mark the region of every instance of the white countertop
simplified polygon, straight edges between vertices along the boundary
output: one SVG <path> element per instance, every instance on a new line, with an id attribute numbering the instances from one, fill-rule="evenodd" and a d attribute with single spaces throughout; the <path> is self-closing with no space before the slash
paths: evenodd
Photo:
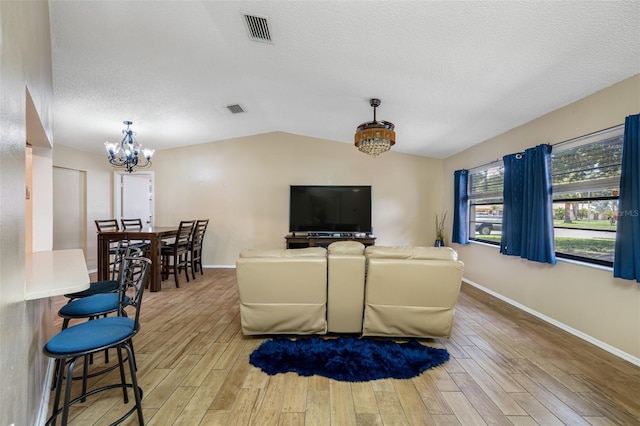
<path id="1" fill-rule="evenodd" d="M 77 292 L 89 288 L 90 281 L 83 252 L 81 249 L 71 249 L 69 250 L 60 250 L 26 253 L 25 258 L 26 273 L 25 294 L 25 301 Z"/>

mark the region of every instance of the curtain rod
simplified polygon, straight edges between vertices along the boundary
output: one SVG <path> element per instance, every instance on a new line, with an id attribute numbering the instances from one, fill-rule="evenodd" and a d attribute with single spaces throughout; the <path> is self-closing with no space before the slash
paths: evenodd
<path id="1" fill-rule="evenodd" d="M 560 146 L 574 142 L 580 139 L 586 138 L 590 137 L 613 130 L 620 127 L 624 126 L 624 122 L 620 124 L 616 125 L 584 135 L 580 136 L 567 140 L 555 143 L 556 144 L 548 144 L 553 147 Z M 470 172 L 479 169 L 487 167 L 499 162 L 504 161 L 500 158 L 489 162 L 472 168 L 466 169 Z"/>
<path id="2" fill-rule="evenodd" d="M 600 134 L 608 132 L 617 128 L 622 127 L 624 126 L 624 122 L 620 124 L 616 125 L 584 135 L 580 136 L 567 140 L 555 143 L 556 144 L 549 144 L 552 146 L 559 146 L 577 141 L 578 140 L 591 137 Z"/>

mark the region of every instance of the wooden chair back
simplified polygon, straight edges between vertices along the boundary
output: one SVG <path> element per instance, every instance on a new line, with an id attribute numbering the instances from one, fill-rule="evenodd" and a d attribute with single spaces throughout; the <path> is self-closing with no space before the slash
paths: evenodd
<path id="1" fill-rule="evenodd" d="M 193 230 L 192 245 L 192 250 L 196 250 L 202 248 L 203 239 L 209 222 L 209 218 L 205 220 L 197 220 Z"/>
<path id="2" fill-rule="evenodd" d="M 162 261 L 161 266 L 162 276 L 164 280 L 172 273 L 175 279 L 176 288 L 179 287 L 178 275 L 180 270 L 184 269 L 187 282 L 189 281 L 188 270 L 188 257 L 192 234 L 195 224 L 195 220 L 189 221 L 181 221 L 173 243 L 164 245 L 161 248 Z"/>
<path id="3" fill-rule="evenodd" d="M 181 221 L 179 227 L 174 244 L 175 250 L 177 252 L 183 252 L 189 249 L 191 238 L 195 224 L 195 219 L 190 221 Z"/>
<path id="4" fill-rule="evenodd" d="M 108 219 L 104 220 L 95 220 L 95 223 L 98 231 L 100 232 L 115 231 L 119 231 L 119 227 L 118 223 L 116 219 Z"/>
<path id="5" fill-rule="evenodd" d="M 121 221 L 122 228 L 123 230 L 130 229 L 141 229 L 143 226 L 142 221 L 140 218 L 134 219 L 126 219 L 122 218 Z"/>

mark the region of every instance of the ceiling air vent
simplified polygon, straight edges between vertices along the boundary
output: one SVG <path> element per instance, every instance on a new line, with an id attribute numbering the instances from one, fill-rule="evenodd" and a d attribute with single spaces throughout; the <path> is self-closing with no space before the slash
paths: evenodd
<path id="1" fill-rule="evenodd" d="M 246 111 L 238 104 L 233 104 L 235 105 L 229 105 L 225 107 L 233 114 L 243 113 Z"/>
<path id="2" fill-rule="evenodd" d="M 266 42 L 270 43 L 272 42 L 268 26 L 268 22 L 266 18 L 262 17 L 244 14 L 245 23 L 246 23 L 250 39 L 261 42 Z"/>

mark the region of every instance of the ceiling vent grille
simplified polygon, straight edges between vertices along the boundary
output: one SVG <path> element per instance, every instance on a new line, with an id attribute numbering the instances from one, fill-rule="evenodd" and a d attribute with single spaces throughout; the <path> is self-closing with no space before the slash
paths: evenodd
<path id="1" fill-rule="evenodd" d="M 225 107 L 233 114 L 243 113 L 246 111 L 238 104 L 233 104 L 235 105 L 229 105 Z"/>
<path id="2" fill-rule="evenodd" d="M 261 42 L 266 42 L 270 43 L 272 42 L 267 20 L 266 18 L 257 16 L 244 14 L 244 17 L 250 39 Z"/>

